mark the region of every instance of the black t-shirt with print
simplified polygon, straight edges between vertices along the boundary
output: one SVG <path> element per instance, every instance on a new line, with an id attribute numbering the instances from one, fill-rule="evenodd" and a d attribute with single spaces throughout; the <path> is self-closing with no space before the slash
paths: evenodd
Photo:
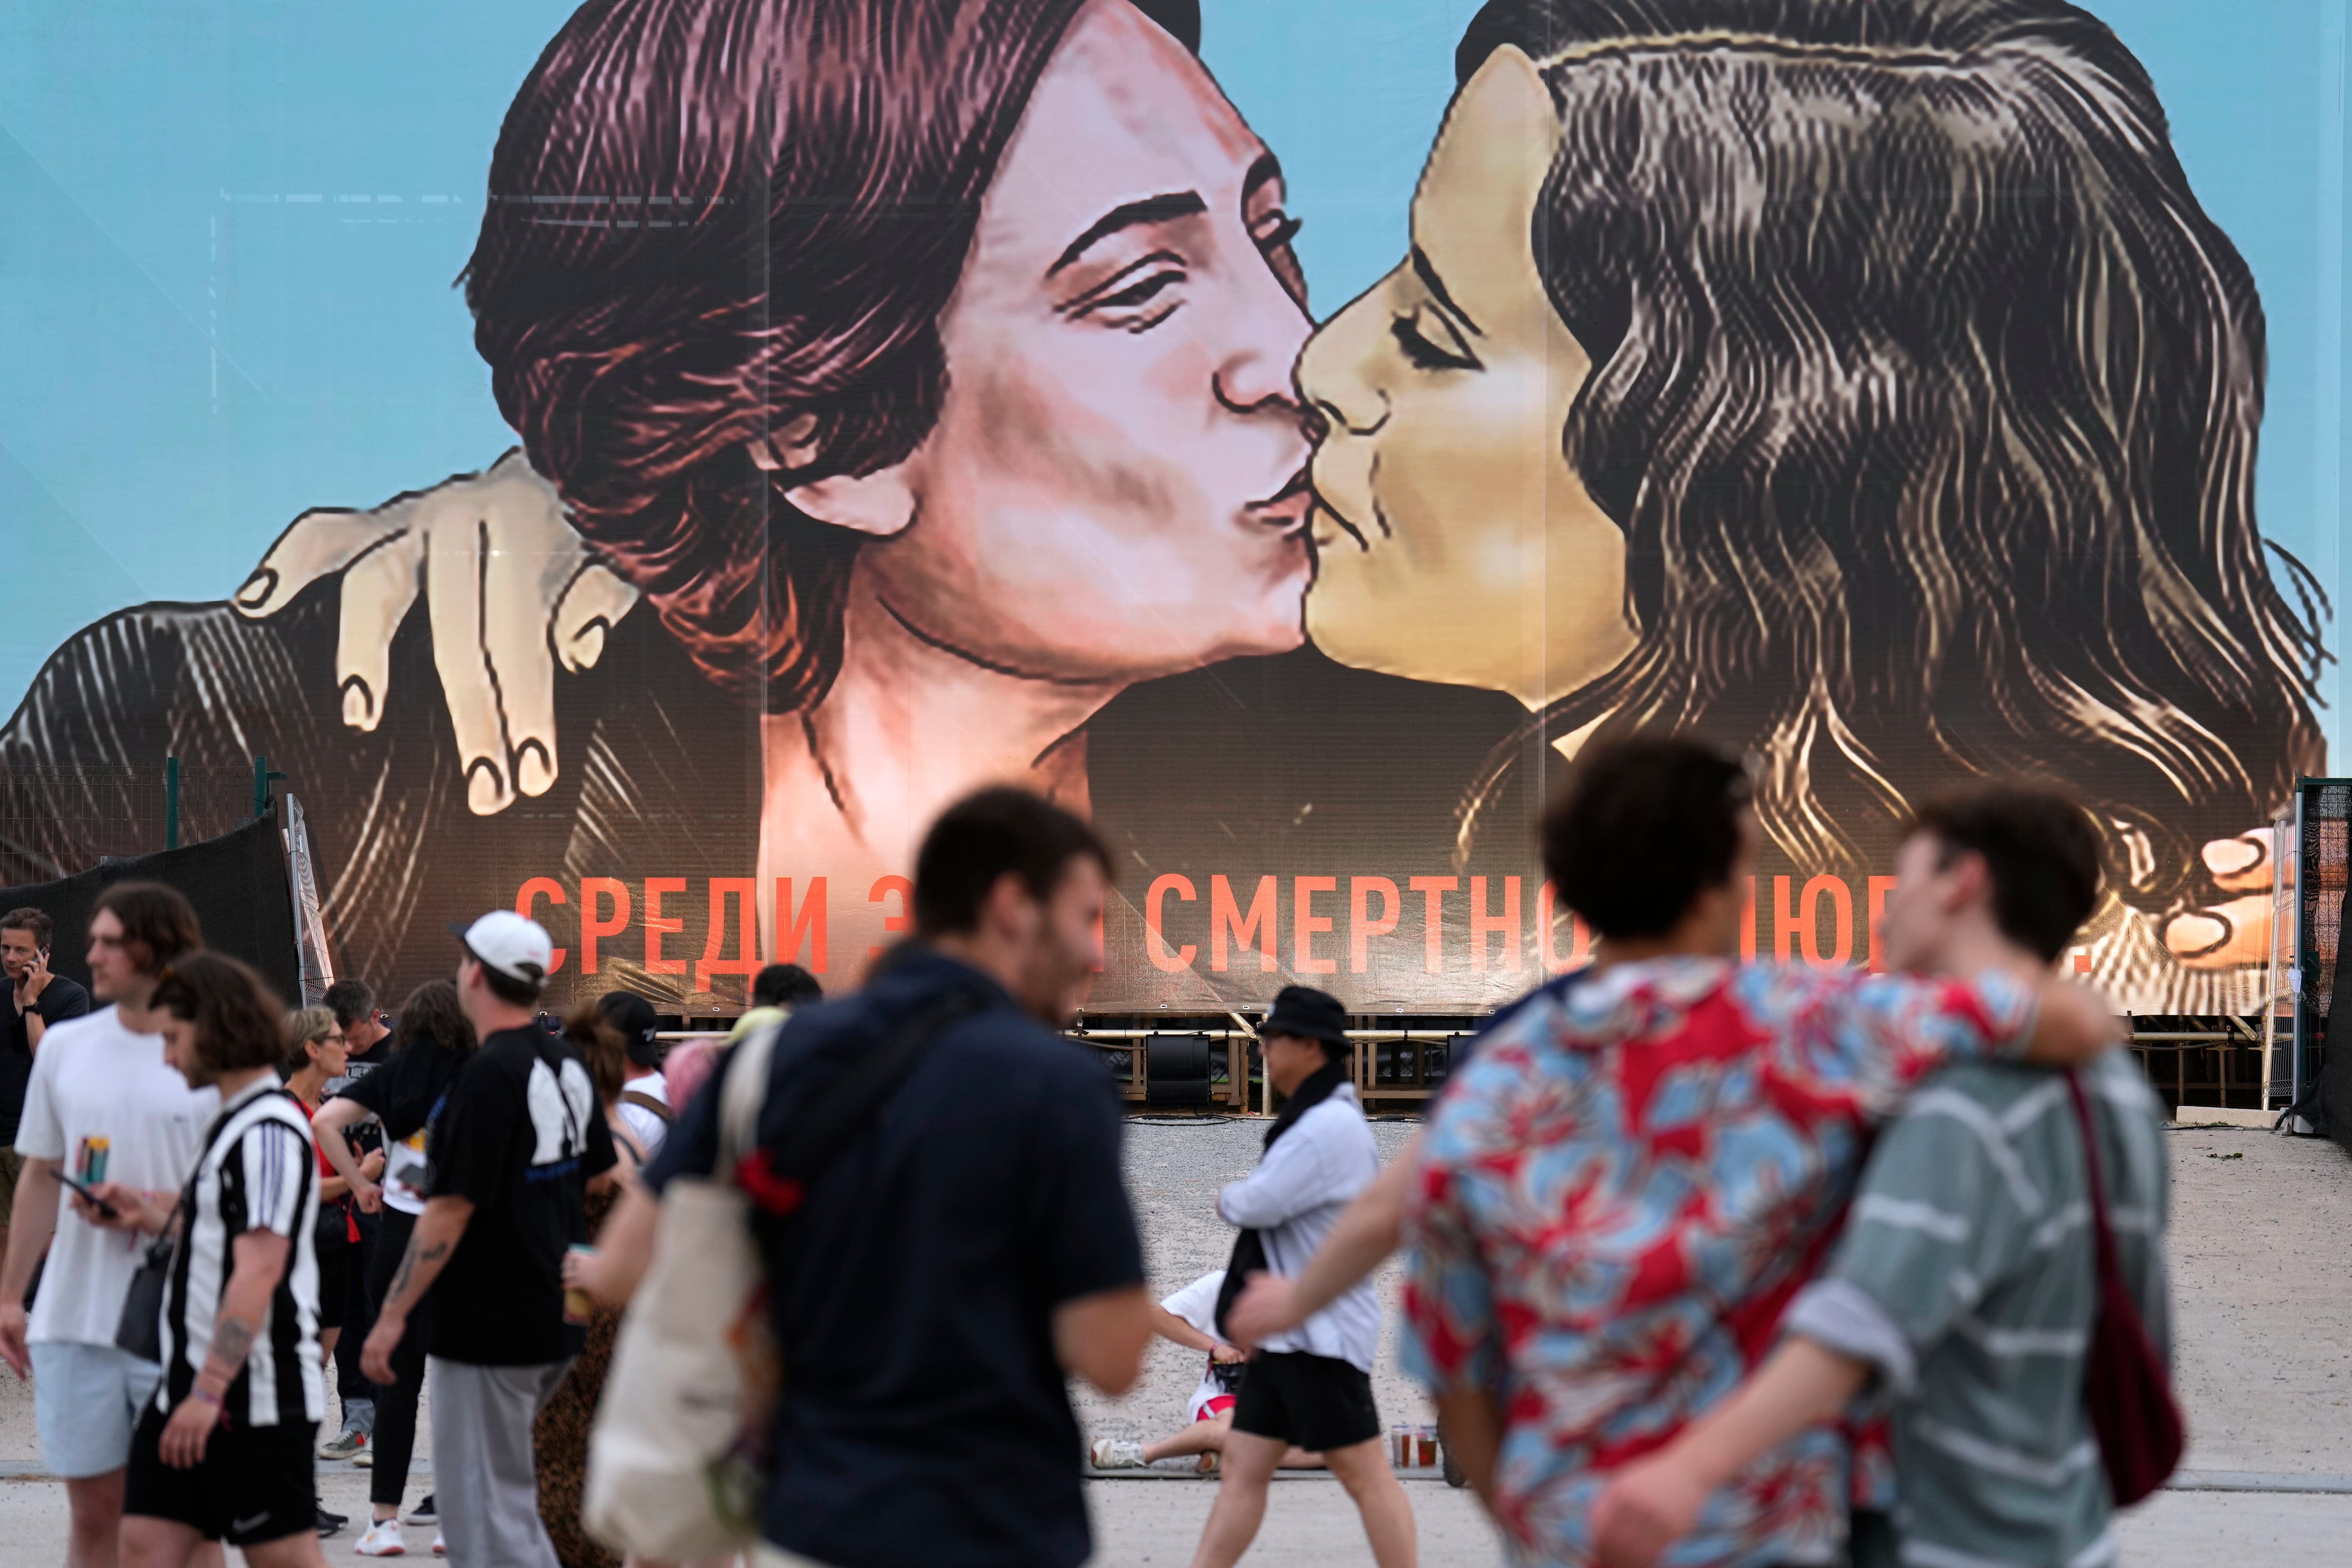
<path id="1" fill-rule="evenodd" d="M 578 1354 L 583 1331 L 562 1322 L 561 1266 L 567 1247 L 585 1240 L 585 1183 L 615 1165 L 615 1151 L 585 1065 L 576 1049 L 535 1026 L 500 1031 L 488 1037 L 451 1086 L 432 1130 L 427 1152 L 430 1196 L 462 1196 L 476 1205 L 467 1230 L 436 1283 L 432 1355 L 478 1365 L 541 1365 Z"/>
<path id="2" fill-rule="evenodd" d="M 422 1039 L 394 1053 L 390 1058 L 363 1075 L 357 1076 L 340 1094 L 378 1117 L 387 1136 L 395 1142 L 406 1139 L 428 1124 L 442 1098 L 469 1058 Z"/>

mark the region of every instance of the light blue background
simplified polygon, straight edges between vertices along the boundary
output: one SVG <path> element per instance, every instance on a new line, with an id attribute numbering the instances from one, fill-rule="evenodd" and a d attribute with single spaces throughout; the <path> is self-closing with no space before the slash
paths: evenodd
<path id="1" fill-rule="evenodd" d="M 116 608 L 152 599 L 214 600 L 230 594 L 286 521 L 310 505 L 364 505 L 486 463 L 512 440 L 495 410 L 454 279 L 471 247 L 495 131 L 514 89 L 572 7 L 562 0 L 9 0 L 0 10 L 0 550 L 15 569 L 0 577 L 0 706 L 11 706 L 45 656 L 76 629 Z M 2252 264 L 2269 316 L 2272 364 L 2257 497 L 2265 534 L 2307 563 L 2343 604 L 2345 0 L 2093 0 L 2155 77 L 2200 196 Z M 1206 0 L 1203 53 L 1232 97 L 1286 163 L 1315 305 L 1326 315 L 1387 268 L 1402 247 L 1406 201 L 1452 87 L 1451 56 L 1473 0 Z M 2338 674 L 2324 688 L 2336 772 L 2347 756 Z"/>

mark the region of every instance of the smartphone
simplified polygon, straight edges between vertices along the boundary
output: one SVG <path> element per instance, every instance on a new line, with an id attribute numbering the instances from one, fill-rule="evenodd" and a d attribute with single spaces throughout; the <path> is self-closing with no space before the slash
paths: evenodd
<path id="1" fill-rule="evenodd" d="M 119 1217 L 118 1212 L 112 1205 L 96 1197 L 91 1188 L 60 1170 L 56 1173 L 58 1181 L 98 1208 L 101 1214 L 110 1219 Z"/>

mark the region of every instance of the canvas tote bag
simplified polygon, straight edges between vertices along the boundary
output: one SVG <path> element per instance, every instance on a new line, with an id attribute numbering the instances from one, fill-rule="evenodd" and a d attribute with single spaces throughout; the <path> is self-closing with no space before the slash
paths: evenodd
<path id="1" fill-rule="evenodd" d="M 591 1439 L 582 1520 L 591 1534 L 629 1553 L 674 1563 L 748 1549 L 755 1538 L 772 1415 L 781 1385 L 780 1361 L 768 1323 L 763 1267 L 751 1227 L 750 1200 L 732 1180 L 740 1159 L 753 1147 L 780 1020 L 750 1035 L 731 1051 L 722 1085 L 718 1156 L 710 1178 L 674 1177 L 664 1189 L 653 1261 L 621 1324 Z"/>

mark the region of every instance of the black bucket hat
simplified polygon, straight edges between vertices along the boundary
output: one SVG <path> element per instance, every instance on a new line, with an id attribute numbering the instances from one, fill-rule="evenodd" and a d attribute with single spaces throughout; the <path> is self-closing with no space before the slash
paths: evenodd
<path id="1" fill-rule="evenodd" d="M 1271 1011 L 1257 1027 L 1259 1038 L 1280 1033 L 1314 1039 L 1339 1047 L 1347 1044 L 1345 1007 L 1338 998 L 1315 988 L 1295 985 L 1280 990 Z"/>

